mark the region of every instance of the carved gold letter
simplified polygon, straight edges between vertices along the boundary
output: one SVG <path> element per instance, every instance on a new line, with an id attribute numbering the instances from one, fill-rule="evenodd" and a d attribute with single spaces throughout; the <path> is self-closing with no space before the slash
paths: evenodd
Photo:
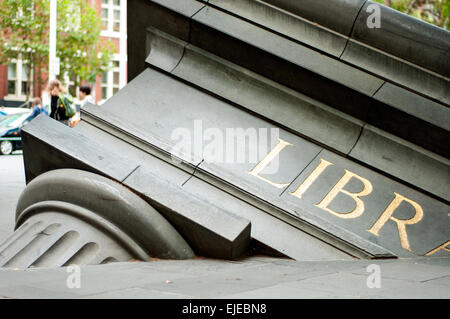
<path id="1" fill-rule="evenodd" d="M 292 195 L 297 197 L 301 199 L 303 197 L 302 196 L 315 181 L 322 173 L 328 166 L 333 165 L 332 163 L 327 161 L 323 159 L 320 159 L 320 163 L 313 171 L 304 181 L 295 191 L 290 193 Z"/>
<path id="2" fill-rule="evenodd" d="M 446 247 L 449 246 L 450 246 L 450 240 L 445 243 L 432 250 L 425 255 L 426 256 L 430 256 L 441 250 L 443 250 L 450 253 L 450 249 Z"/>
<path id="3" fill-rule="evenodd" d="M 394 192 L 395 196 L 394 200 L 391 202 L 383 213 L 373 226 L 368 231 L 372 233 L 377 236 L 380 230 L 385 224 L 389 219 L 393 220 L 397 225 L 401 244 L 404 249 L 411 251 L 409 242 L 406 230 L 406 225 L 411 225 L 416 223 L 420 221 L 423 217 L 423 210 L 419 204 L 401 195 Z M 416 213 L 413 218 L 406 220 L 400 220 L 392 216 L 396 210 L 403 201 L 406 201 L 414 207 Z"/>
<path id="4" fill-rule="evenodd" d="M 359 197 L 367 196 L 371 193 L 373 188 L 371 182 L 347 170 L 345 170 L 345 174 L 327 195 L 323 199 L 319 204 L 314 205 L 334 215 L 345 219 L 356 218 L 362 215 L 364 211 L 364 203 Z M 339 213 L 331 210 L 328 206 L 332 201 L 340 192 L 349 196 L 355 201 L 356 205 L 355 209 L 353 211 L 346 213 Z M 354 177 L 358 179 L 363 182 L 364 187 L 362 191 L 358 193 L 351 193 L 343 189 L 345 185 Z"/>
<path id="5" fill-rule="evenodd" d="M 259 175 L 262 170 L 264 170 L 271 161 L 287 146 L 291 146 L 293 145 L 279 138 L 279 143 L 266 155 L 264 159 L 259 162 L 252 170 L 248 172 L 249 174 L 254 176 L 278 188 L 282 188 L 288 186 L 289 184 L 290 183 L 282 184 L 273 182 Z"/>

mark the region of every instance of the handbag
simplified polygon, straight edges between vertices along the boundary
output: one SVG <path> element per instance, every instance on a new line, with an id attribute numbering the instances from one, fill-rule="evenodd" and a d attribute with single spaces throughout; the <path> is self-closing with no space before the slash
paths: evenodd
<path id="1" fill-rule="evenodd" d="M 65 116 L 69 118 L 75 115 L 77 110 L 75 105 L 73 102 L 73 97 L 69 94 L 63 94 L 65 95 L 60 95 L 60 101 L 63 106 L 65 109 Z"/>

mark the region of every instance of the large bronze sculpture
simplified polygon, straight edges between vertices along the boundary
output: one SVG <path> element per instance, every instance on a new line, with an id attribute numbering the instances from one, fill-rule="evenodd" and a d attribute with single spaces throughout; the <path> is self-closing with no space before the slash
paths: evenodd
<path id="1" fill-rule="evenodd" d="M 18 267 L 93 264 L 156 257 L 182 259 L 197 255 L 231 260 L 253 251 L 301 260 L 323 260 L 365 258 L 397 258 L 421 256 L 448 256 L 450 241 L 450 169 L 449 165 L 450 145 L 450 33 L 369 1 L 265 0 L 128 0 L 128 85 L 101 106 L 88 105 L 81 112 L 82 122 L 73 130 L 41 115 L 23 129 L 24 156 L 27 186 L 18 203 L 16 232 L 0 246 L 0 265 Z M 256 161 L 236 160 L 242 154 L 249 155 L 258 143 Z M 207 147 L 212 148 L 216 156 L 207 157 Z M 218 143 L 226 148 L 220 157 Z"/>

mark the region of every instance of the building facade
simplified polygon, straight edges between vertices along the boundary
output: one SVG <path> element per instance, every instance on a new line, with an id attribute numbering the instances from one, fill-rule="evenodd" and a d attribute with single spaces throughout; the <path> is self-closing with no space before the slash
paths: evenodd
<path id="1" fill-rule="evenodd" d="M 127 81 L 127 24 L 126 20 L 127 14 L 127 0 L 91 0 L 94 6 L 101 17 L 102 21 L 102 25 L 101 38 L 108 39 L 116 46 L 116 51 L 112 63 L 112 68 L 108 71 L 97 77 L 94 93 L 95 101 L 100 104 L 112 96 L 121 88 L 126 85 Z"/>
<path id="2" fill-rule="evenodd" d="M 126 18 L 127 0 L 88 0 L 97 11 L 102 20 L 102 30 L 100 36 L 104 41 L 109 40 L 115 45 L 115 52 L 110 70 L 98 75 L 92 93 L 95 99 L 96 103 L 101 104 L 113 95 L 127 83 L 127 39 Z M 23 106 L 26 105 L 26 95 L 27 87 L 31 86 L 31 96 L 42 96 L 45 85 L 41 87 L 33 80 L 34 77 L 33 70 L 30 82 L 27 75 L 29 69 L 27 63 L 19 57 L 13 60 L 7 65 L 0 65 L 0 106 L 11 107 Z M 66 77 L 64 82 L 71 90 L 72 94 L 78 98 L 79 88 L 73 87 L 73 83 Z M 59 75 L 60 79 L 64 75 Z"/>

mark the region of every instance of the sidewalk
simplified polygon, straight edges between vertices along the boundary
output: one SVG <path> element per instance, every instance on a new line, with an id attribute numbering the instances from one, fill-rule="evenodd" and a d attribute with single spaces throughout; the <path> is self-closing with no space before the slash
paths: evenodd
<path id="1" fill-rule="evenodd" d="M 0 269 L 0 298 L 7 298 L 170 298 L 256 298 L 282 298 L 286 299 L 309 298 L 450 298 L 450 258 L 413 259 L 403 260 L 302 262 L 264 257 L 251 257 L 244 260 L 234 262 L 208 259 L 198 259 L 182 261 L 173 261 L 157 260 L 150 262 L 115 263 L 106 265 L 81 267 L 80 276 L 80 288 L 67 288 L 67 280 L 71 273 L 67 272 L 67 268 L 18 270 Z M 381 273 L 381 288 L 371 288 L 367 287 L 367 266 L 372 264 L 379 265 Z"/>
<path id="2" fill-rule="evenodd" d="M 23 157 L 21 152 L 15 152 L 16 155 L 4 156 L 0 156 L 0 243 L 10 234 L 13 233 L 15 221 L 15 210 L 18 199 L 22 191 L 25 187 L 25 180 L 23 162 Z"/>

